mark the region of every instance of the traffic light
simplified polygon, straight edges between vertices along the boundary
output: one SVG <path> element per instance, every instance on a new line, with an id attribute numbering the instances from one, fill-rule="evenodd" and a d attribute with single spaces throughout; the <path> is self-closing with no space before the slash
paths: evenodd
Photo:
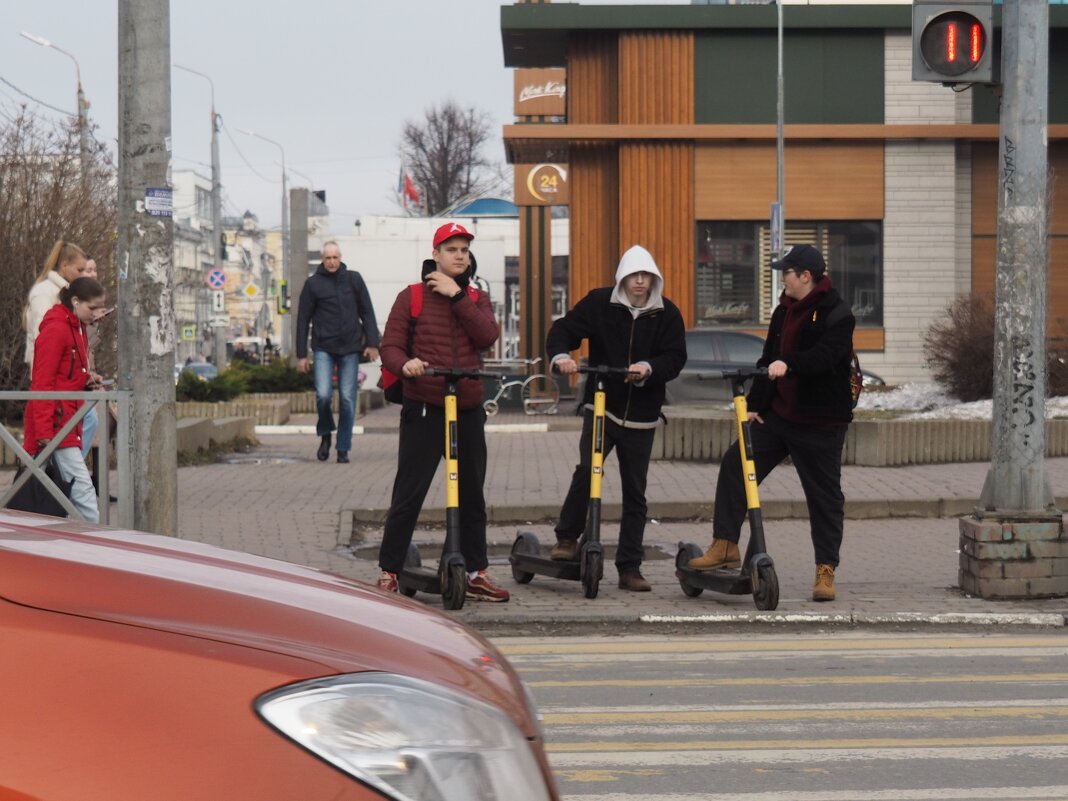
<path id="1" fill-rule="evenodd" d="M 992 6 L 990 2 L 951 2 L 928 0 L 914 0 L 912 30 L 913 52 L 912 80 L 935 81 L 945 84 L 964 83 L 991 83 L 993 79 L 993 39 Z"/>
<path id="2" fill-rule="evenodd" d="M 278 313 L 283 315 L 289 313 L 291 308 L 290 303 L 288 281 L 283 279 L 278 282 L 279 291 L 276 300 Z"/>

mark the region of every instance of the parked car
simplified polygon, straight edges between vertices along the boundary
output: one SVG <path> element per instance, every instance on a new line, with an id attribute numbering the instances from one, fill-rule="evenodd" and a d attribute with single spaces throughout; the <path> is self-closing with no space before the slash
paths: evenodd
<path id="1" fill-rule="evenodd" d="M 193 362 L 181 367 L 180 372 L 190 372 L 197 376 L 201 381 L 208 381 L 217 377 L 219 372 L 217 366 L 209 362 Z"/>
<path id="2" fill-rule="evenodd" d="M 107 801 L 226 798 L 232 801 L 402 799 L 552 801 L 558 798 L 532 704 L 517 674 L 491 644 L 457 620 L 411 600 L 312 569 L 172 538 L 0 510 L 0 703 L 4 722 L 0 755 L 0 799 Z"/>
<path id="3" fill-rule="evenodd" d="M 666 385 L 666 403 L 671 404 L 706 403 L 728 403 L 732 394 L 727 380 L 701 380 L 698 375 L 713 371 L 737 369 L 754 366 L 763 353 L 764 338 L 743 331 L 705 328 L 685 331 L 688 356 L 687 363 L 678 377 Z M 878 375 L 862 369 L 865 387 L 880 386 L 885 383 Z"/>

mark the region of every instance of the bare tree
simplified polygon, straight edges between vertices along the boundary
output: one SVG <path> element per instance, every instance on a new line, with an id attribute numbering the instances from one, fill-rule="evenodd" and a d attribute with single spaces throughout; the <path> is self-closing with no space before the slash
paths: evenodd
<path id="1" fill-rule="evenodd" d="M 15 118 L 0 118 L 0 270 L 7 281 L 0 295 L 0 386 L 12 389 L 28 388 L 30 379 L 24 360 L 25 333 L 22 328 L 22 313 L 28 293 L 54 242 L 60 237 L 76 243 L 97 260 L 101 282 L 106 286 L 110 302 L 114 302 L 116 282 L 113 258 L 116 224 L 114 168 L 104 143 L 94 142 L 84 174 L 80 157 L 77 120 L 57 125 L 40 119 L 23 108 Z M 114 370 L 114 322 L 105 325 L 96 363 L 102 372 Z M 21 416 L 21 408 L 0 408 L 0 416 L 7 420 Z"/>
<path id="2" fill-rule="evenodd" d="M 439 106 L 427 109 L 423 121 L 406 123 L 402 134 L 401 155 L 405 173 L 410 176 L 420 197 L 420 203 L 425 214 L 432 215 L 445 209 L 456 201 L 469 195 L 478 184 L 488 163 L 481 153 L 482 146 L 489 139 L 490 123 L 487 113 L 471 108 L 463 109 L 450 99 Z"/>

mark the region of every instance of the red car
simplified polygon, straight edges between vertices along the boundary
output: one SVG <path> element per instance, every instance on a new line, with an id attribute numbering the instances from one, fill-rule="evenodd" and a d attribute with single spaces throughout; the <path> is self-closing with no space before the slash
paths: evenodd
<path id="1" fill-rule="evenodd" d="M 120 801 L 222 799 L 229 801 L 398 799 L 403 801 L 556 800 L 557 796 L 532 705 L 517 674 L 491 644 L 456 620 L 403 598 L 315 570 L 175 539 L 0 509 L 0 801 Z"/>

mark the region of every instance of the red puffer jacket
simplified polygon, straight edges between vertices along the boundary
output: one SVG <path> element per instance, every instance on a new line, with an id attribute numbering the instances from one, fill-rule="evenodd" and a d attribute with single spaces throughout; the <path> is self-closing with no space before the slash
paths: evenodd
<path id="1" fill-rule="evenodd" d="M 467 370 L 479 370 L 482 364 L 480 352 L 493 345 L 499 335 L 499 328 L 487 293 L 479 292 L 477 302 L 466 291 L 460 299 L 454 301 L 424 287 L 422 308 L 416 322 L 411 355 L 407 352 L 410 312 L 410 288 L 406 288 L 399 293 L 389 314 L 380 349 L 382 365 L 400 377 L 404 365 L 411 357 L 418 357 L 433 367 L 457 367 Z M 444 407 L 445 378 L 424 376 L 414 379 L 402 379 L 405 399 Z M 480 405 L 483 398 L 482 381 L 475 379 L 461 379 L 459 383 L 458 404 L 459 409 L 472 409 Z"/>
<path id="2" fill-rule="evenodd" d="M 72 312 L 58 303 L 45 314 L 35 344 L 31 384 L 31 391 L 84 391 L 89 377 L 87 336 L 85 327 Z M 28 402 L 24 419 L 24 447 L 32 456 L 38 452 L 37 440 L 50 440 L 84 402 L 72 400 L 57 401 L 35 400 Z M 64 439 L 59 447 L 81 447 L 81 422 Z"/>

